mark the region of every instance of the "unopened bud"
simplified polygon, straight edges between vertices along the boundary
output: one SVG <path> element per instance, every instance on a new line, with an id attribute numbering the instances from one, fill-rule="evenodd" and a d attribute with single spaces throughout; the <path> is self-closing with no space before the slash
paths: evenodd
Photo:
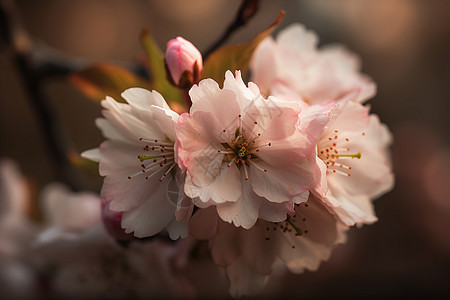
<path id="1" fill-rule="evenodd" d="M 102 208 L 102 220 L 106 230 L 108 234 L 117 240 L 121 241 L 125 241 L 133 239 L 133 234 L 129 234 L 125 233 L 125 231 L 121 226 L 122 216 L 123 212 L 114 211 L 109 208 L 109 203 L 102 198 L 101 204 Z"/>
<path id="2" fill-rule="evenodd" d="M 165 57 L 165 63 L 169 81 L 179 88 L 188 89 L 194 84 L 199 82 L 201 73 L 203 66 L 202 56 L 198 49 L 190 42 L 181 37 L 174 38 L 168 42 Z"/>

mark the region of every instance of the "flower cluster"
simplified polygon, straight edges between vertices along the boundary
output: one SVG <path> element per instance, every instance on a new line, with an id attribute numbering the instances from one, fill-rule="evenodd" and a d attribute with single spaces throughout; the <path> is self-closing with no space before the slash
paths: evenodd
<path id="1" fill-rule="evenodd" d="M 294 25 L 281 32 L 276 40 L 269 37 L 258 46 L 251 59 L 251 81 L 245 84 L 240 71 L 227 71 L 223 83 L 207 77 L 189 89 L 190 110 L 180 115 L 171 109 L 160 93 L 139 88 L 130 88 L 121 94 L 127 103 L 119 103 L 108 97 L 102 102 L 104 118 L 98 119 L 97 124 L 107 140 L 97 149 L 84 152 L 85 157 L 98 162 L 100 174 L 105 177 L 100 197 L 110 210 L 121 213 L 121 226 L 127 234 L 133 233 L 137 237 L 147 237 L 166 232 L 173 240 L 191 235 L 200 240 L 208 240 L 214 261 L 226 270 L 232 296 L 251 295 L 260 291 L 278 260 L 294 273 L 317 269 L 321 261 L 326 260 L 335 246 L 345 241 L 347 228 L 354 225 L 370 224 L 377 221 L 371 201 L 392 188 L 393 180 L 388 149 L 392 139 L 389 131 L 363 102 L 375 95 L 375 84 L 367 76 L 360 74 L 358 58 L 340 46 L 317 49 L 318 37 L 300 25 Z M 168 49 L 165 63 L 173 82 L 179 82 L 180 75 L 195 81 L 203 64 L 194 46 L 179 37 Z M 170 61 L 175 52 L 177 62 Z"/>

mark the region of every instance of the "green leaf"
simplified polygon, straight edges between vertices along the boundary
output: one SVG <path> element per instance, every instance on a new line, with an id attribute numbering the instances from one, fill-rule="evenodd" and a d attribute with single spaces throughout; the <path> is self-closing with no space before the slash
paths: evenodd
<path id="1" fill-rule="evenodd" d="M 164 60 L 164 55 L 156 42 L 150 34 L 148 30 L 144 30 L 141 34 L 141 42 L 147 57 L 147 67 L 150 77 L 150 86 L 155 90 L 162 94 L 165 99 L 169 104 L 177 103 L 182 105 L 186 104 L 181 90 L 172 85 L 167 79 L 166 70 Z"/>
<path id="2" fill-rule="evenodd" d="M 202 76 L 202 78 L 212 78 L 222 85 L 225 77 L 225 72 L 230 69 L 233 73 L 236 70 L 241 70 L 244 79 L 247 74 L 251 57 L 254 51 L 257 47 L 265 38 L 269 36 L 274 29 L 281 21 L 284 15 L 284 11 L 281 10 L 276 20 L 265 30 L 260 33 L 249 42 L 237 45 L 229 45 L 221 47 L 212 53 L 205 61 Z"/>
<path id="3" fill-rule="evenodd" d="M 104 100 L 106 96 L 111 96 L 117 101 L 124 102 L 120 94 L 125 90 L 132 87 L 140 87 L 148 89 L 150 88 L 148 82 L 124 68 L 112 64 L 104 63 L 97 63 L 99 64 L 94 64 L 79 72 L 71 74 L 69 77 L 70 82 L 78 88 L 87 96 L 93 100 L 98 101 Z"/>

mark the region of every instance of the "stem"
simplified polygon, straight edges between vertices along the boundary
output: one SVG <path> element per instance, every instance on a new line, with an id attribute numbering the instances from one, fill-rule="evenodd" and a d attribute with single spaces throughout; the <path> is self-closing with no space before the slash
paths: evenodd
<path id="1" fill-rule="evenodd" d="M 192 102 L 190 97 L 189 92 L 190 89 L 183 89 L 183 93 L 186 103 L 188 110 L 189 112 L 191 105 L 192 107 Z"/>
<path id="2" fill-rule="evenodd" d="M 241 5 L 234 20 L 228 27 L 221 37 L 207 50 L 203 56 L 205 61 L 208 56 L 217 49 L 238 29 L 243 26 L 247 24 L 249 20 L 253 17 L 258 9 L 259 4 L 259 0 L 244 0 Z"/>
<path id="3" fill-rule="evenodd" d="M 27 97 L 37 116 L 43 131 L 44 136 L 58 179 L 66 183 L 74 190 L 78 190 L 78 184 L 75 179 L 75 175 L 67 156 L 69 150 L 65 136 L 62 131 L 60 123 L 57 119 L 53 109 L 47 101 L 42 86 L 42 77 L 40 77 L 37 70 L 31 62 L 30 53 L 30 47 L 20 47 L 20 45 L 16 45 L 14 33 L 18 31 L 18 19 L 15 6 L 12 1 L 0 1 L 0 22 L 2 37 L 6 47 L 11 48 L 13 60 L 18 70 L 28 97 Z"/>

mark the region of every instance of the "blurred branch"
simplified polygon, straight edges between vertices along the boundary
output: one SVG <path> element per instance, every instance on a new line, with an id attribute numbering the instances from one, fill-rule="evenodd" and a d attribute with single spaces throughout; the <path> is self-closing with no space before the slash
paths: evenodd
<path id="1" fill-rule="evenodd" d="M 77 180 L 77 176 L 68 159 L 68 155 L 71 151 L 57 116 L 48 102 L 42 87 L 43 79 L 39 70 L 33 62 L 31 53 L 32 45 L 31 40 L 21 25 L 16 7 L 13 1 L 9 0 L 0 0 L 0 21 L 2 50 L 9 52 L 16 67 L 20 75 L 30 103 L 34 110 L 42 129 L 58 179 L 68 184 L 71 188 L 75 190 L 79 189 L 79 184 Z"/>
<path id="2" fill-rule="evenodd" d="M 229 26 L 221 37 L 205 52 L 204 56 L 204 60 L 213 52 L 223 44 L 224 44 L 227 39 L 237 30 L 241 27 L 247 24 L 250 19 L 254 16 L 257 11 L 259 7 L 259 0 L 243 0 L 241 5 L 234 20 Z"/>
<path id="3" fill-rule="evenodd" d="M 44 43 L 34 41 L 30 52 L 30 56 L 35 65 L 35 68 L 40 78 L 47 78 L 62 77 L 83 70 L 92 65 L 99 62 L 96 60 L 82 58 L 70 55 L 67 54 L 50 47 Z M 143 78 L 148 78 L 148 74 L 144 66 L 137 64 L 132 64 L 121 61 L 108 61 L 108 62 L 125 68 L 135 74 Z"/>

